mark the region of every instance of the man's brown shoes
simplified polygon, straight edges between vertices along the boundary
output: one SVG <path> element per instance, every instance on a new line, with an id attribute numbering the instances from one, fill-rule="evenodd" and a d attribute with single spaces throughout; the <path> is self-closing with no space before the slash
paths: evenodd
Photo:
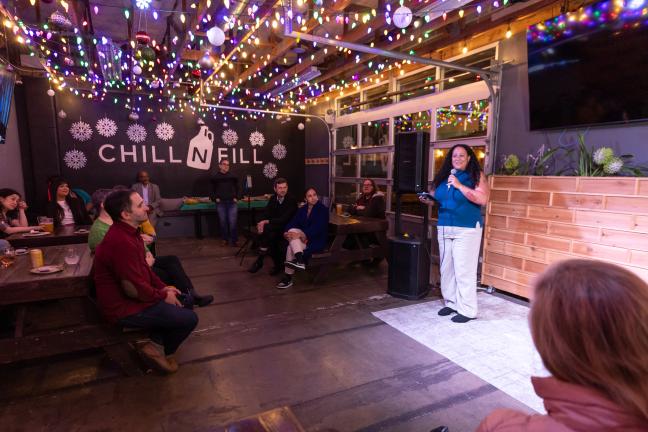
<path id="1" fill-rule="evenodd" d="M 139 348 L 139 352 L 150 365 L 151 366 L 165 373 L 175 373 L 178 369 L 178 365 L 174 358 L 171 357 L 171 361 L 166 357 L 164 355 L 162 348 L 152 342 L 148 342 Z"/>

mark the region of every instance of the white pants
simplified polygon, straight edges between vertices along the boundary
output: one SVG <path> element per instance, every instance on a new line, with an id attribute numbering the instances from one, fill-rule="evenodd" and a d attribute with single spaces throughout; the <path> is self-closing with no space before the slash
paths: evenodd
<path id="1" fill-rule="evenodd" d="M 438 237 L 440 256 L 441 290 L 445 305 L 455 310 L 460 314 L 473 319 L 477 316 L 477 270 L 482 232 L 481 227 L 478 222 L 475 228 L 444 226 L 438 226 Z"/>
<path id="2" fill-rule="evenodd" d="M 306 245 L 301 239 L 297 238 L 289 241 L 286 253 L 286 261 L 292 261 L 297 253 L 303 252 L 306 247 Z M 295 270 L 285 265 L 285 274 L 291 275 L 295 273 Z M 304 233 L 301 229 L 293 228 L 287 231 L 292 232 L 301 235 Z"/>

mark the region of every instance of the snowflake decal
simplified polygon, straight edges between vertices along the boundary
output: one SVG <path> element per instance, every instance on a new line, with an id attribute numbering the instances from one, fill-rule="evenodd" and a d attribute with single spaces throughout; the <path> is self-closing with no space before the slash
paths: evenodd
<path id="1" fill-rule="evenodd" d="M 277 166 L 273 163 L 268 163 L 264 166 L 263 170 L 264 176 L 268 178 L 268 179 L 272 179 L 276 177 L 278 173 L 278 171 Z"/>
<path id="2" fill-rule="evenodd" d="M 370 136 L 365 136 L 363 140 L 363 146 L 368 147 L 368 146 L 372 146 L 374 145 L 374 141 L 372 137 Z"/>
<path id="3" fill-rule="evenodd" d="M 156 135 L 160 140 L 167 141 L 171 140 L 174 136 L 175 132 L 173 126 L 166 122 L 162 122 L 157 125 L 155 131 Z"/>
<path id="4" fill-rule="evenodd" d="M 228 146 L 233 146 L 237 144 L 239 138 L 237 132 L 231 129 L 228 129 L 223 132 L 222 137 L 223 142 Z"/>
<path id="5" fill-rule="evenodd" d="M 261 132 L 256 131 L 251 133 L 249 138 L 251 146 L 263 146 L 265 141 L 265 137 L 264 136 Z"/>
<path id="6" fill-rule="evenodd" d="M 136 143 L 142 142 L 146 139 L 147 135 L 146 129 L 141 125 L 137 124 L 133 124 L 128 127 L 127 131 L 127 135 L 130 140 Z"/>
<path id="7" fill-rule="evenodd" d="M 285 146 L 283 144 L 279 143 L 275 145 L 274 145 L 272 149 L 272 153 L 275 158 L 275 159 L 280 160 L 285 158 L 287 154 L 287 150 Z"/>
<path id="8" fill-rule="evenodd" d="M 64 161 L 67 167 L 73 169 L 77 170 L 85 167 L 87 162 L 87 158 L 83 152 L 75 149 L 76 150 L 70 150 L 66 152 L 64 157 Z"/>
<path id="9" fill-rule="evenodd" d="M 92 135 L 92 130 L 91 126 L 87 123 L 82 121 L 78 121 L 73 123 L 70 128 L 69 131 L 72 136 L 76 140 L 81 141 L 85 141 L 89 140 Z"/>
<path id="10" fill-rule="evenodd" d="M 354 146 L 355 145 L 355 141 L 352 136 L 345 136 L 342 141 L 343 147 L 344 148 L 350 148 Z"/>
<path id="11" fill-rule="evenodd" d="M 117 131 L 117 126 L 115 122 L 107 117 L 103 117 L 97 121 L 96 126 L 97 131 L 99 135 L 106 137 L 111 137 L 115 135 Z"/>

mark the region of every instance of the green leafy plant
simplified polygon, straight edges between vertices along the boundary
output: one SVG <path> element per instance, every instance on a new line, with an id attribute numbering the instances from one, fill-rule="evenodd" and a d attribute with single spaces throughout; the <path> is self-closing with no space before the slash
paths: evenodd
<path id="1" fill-rule="evenodd" d="M 561 147 L 553 148 L 547 148 L 543 145 L 536 153 L 528 154 L 525 161 L 521 162 L 518 156 L 514 154 L 505 155 L 501 166 L 500 173 L 508 175 L 533 175 L 538 176 L 547 175 L 554 165 L 554 159 L 557 155 L 559 151 L 564 150 L 569 154 L 570 150 L 566 150 Z"/>

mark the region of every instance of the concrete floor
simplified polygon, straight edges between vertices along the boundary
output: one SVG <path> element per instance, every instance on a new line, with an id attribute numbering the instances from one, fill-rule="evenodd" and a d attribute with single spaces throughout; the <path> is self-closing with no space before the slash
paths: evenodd
<path id="1" fill-rule="evenodd" d="M 307 275 L 300 275 L 292 288 L 281 292 L 274 288 L 277 279 L 268 275 L 269 265 L 256 275 L 246 273 L 251 257 L 240 268 L 233 249 L 220 247 L 215 240 L 174 239 L 160 242 L 158 254 L 178 254 L 198 291 L 215 295 L 215 304 L 197 310 L 201 323 L 179 351 L 180 370 L 172 376 L 125 377 L 100 353 L 94 351 L 42 361 L 0 368 L 0 423 L 2 431 L 112 431 L 203 431 L 280 406 L 289 406 L 307 431 L 427 431 L 444 423 L 453 432 L 472 431 L 490 411 L 501 406 L 528 412 L 532 410 L 452 362 L 374 317 L 371 312 L 412 304 L 386 295 L 386 264 L 372 270 L 356 265 L 332 270 L 324 282 L 314 287 Z"/>

